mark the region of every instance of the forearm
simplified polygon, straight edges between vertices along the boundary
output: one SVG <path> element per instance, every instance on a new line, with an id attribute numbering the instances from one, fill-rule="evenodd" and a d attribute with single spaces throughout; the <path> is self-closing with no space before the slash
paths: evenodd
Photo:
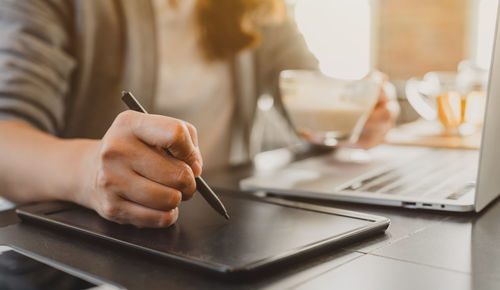
<path id="1" fill-rule="evenodd" d="M 0 123 L 0 175 L 1 195 L 14 202 L 25 202 L 47 200 L 60 200 L 77 201 L 78 196 L 85 191 L 85 170 L 92 161 L 86 160 L 86 156 L 92 156 L 87 152 L 97 147 L 97 141 L 80 139 L 66 140 L 55 137 L 42 132 L 24 123 L 16 121 L 5 121 Z"/>

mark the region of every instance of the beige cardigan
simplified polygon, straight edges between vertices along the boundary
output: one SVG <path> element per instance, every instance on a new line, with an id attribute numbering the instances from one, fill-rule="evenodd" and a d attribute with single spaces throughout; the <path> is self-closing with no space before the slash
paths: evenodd
<path id="1" fill-rule="evenodd" d="M 101 138 L 117 114 L 126 109 L 120 100 L 121 90 L 129 90 L 135 93 L 147 109 L 153 106 L 157 76 L 157 49 L 153 8 L 151 0 L 45 0 L 41 1 L 17 0 L 0 0 L 0 120 L 19 119 L 27 122 L 49 133 L 66 138 Z M 250 127 L 253 121 L 257 98 L 266 92 L 278 98 L 277 81 L 279 72 L 284 69 L 297 68 L 317 68 L 316 60 L 309 52 L 301 36 L 291 21 L 281 24 L 263 28 L 263 42 L 257 50 L 240 53 L 233 66 L 233 78 L 237 105 L 233 125 L 232 160 L 243 161 L 248 158 L 248 147 Z"/>

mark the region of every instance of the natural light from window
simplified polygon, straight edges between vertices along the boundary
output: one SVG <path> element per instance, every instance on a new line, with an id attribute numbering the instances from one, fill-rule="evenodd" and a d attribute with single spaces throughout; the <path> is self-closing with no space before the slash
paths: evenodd
<path id="1" fill-rule="evenodd" d="M 310 50 L 319 59 L 321 71 L 329 76 L 346 79 L 359 79 L 365 76 L 371 69 L 371 26 L 372 18 L 370 0 L 296 0 L 295 16 L 299 29 L 302 33 Z"/>
<path id="2" fill-rule="evenodd" d="M 477 65 L 485 69 L 489 69 L 491 61 L 492 52 L 495 34 L 496 19 L 497 13 L 498 0 L 481 0 L 479 4 L 478 15 L 477 20 L 478 18 L 477 31 L 476 53 L 475 60 Z"/>

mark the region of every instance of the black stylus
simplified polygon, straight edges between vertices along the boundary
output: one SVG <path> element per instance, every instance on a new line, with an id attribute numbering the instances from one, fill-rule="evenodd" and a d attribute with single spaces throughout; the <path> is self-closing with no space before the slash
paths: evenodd
<path id="1" fill-rule="evenodd" d="M 202 178 L 202 176 L 195 178 L 197 189 L 198 191 L 211 206 L 213 208 L 220 214 L 228 220 L 230 218 L 224 206 L 218 197 L 214 192 Z M 147 114 L 147 112 L 133 95 L 129 92 L 122 92 L 122 101 L 127 105 L 129 109 Z M 169 149 L 163 148 L 168 154 L 173 155 L 167 150 Z"/>

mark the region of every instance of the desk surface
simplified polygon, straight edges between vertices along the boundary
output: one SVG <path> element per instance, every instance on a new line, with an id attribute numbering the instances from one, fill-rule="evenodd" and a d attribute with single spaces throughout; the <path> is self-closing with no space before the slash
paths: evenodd
<path id="1" fill-rule="evenodd" d="M 319 204 L 385 216 L 391 219 L 391 225 L 385 234 L 332 252 L 319 258 L 288 267 L 275 273 L 269 272 L 253 278 L 234 280 L 213 276 L 193 270 L 180 269 L 172 264 L 134 252 L 128 251 L 88 238 L 77 237 L 41 227 L 19 223 L 13 211 L 0 213 L 0 244 L 12 244 L 123 285 L 129 289 L 233 289 L 264 288 L 279 289 L 288 288 L 313 289 L 500 289 L 500 202 L 495 202 L 479 215 L 472 213 L 458 214 L 331 202 L 315 202 Z M 253 173 L 249 166 L 203 175 L 214 188 L 234 190 L 238 188 L 238 180 Z"/>

